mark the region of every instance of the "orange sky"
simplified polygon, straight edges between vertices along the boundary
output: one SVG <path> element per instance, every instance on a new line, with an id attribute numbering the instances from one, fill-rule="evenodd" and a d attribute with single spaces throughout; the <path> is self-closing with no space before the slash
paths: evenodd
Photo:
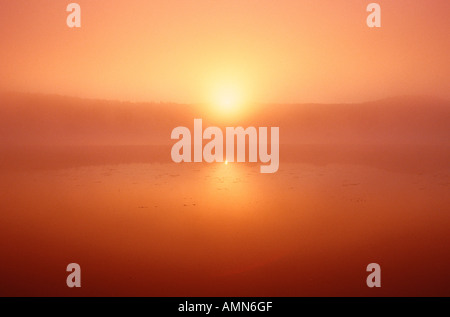
<path id="1" fill-rule="evenodd" d="M 244 101 L 271 102 L 351 102 L 402 94 L 427 94 L 448 98 L 450 94 L 449 83 L 450 66 L 448 54 L 450 46 L 450 26 L 448 20 L 449 0 L 419 1 L 377 1 L 382 7 L 382 29 L 369 29 L 366 24 L 366 7 L 371 0 L 319 0 L 313 1 L 291 0 L 151 0 L 78 0 L 82 10 L 82 29 L 69 29 L 66 25 L 66 6 L 72 1 L 52 0 L 0 0 L 0 88 L 111 99 L 156 101 L 195 102 L 209 102 L 219 90 L 228 88 L 237 90 Z"/>

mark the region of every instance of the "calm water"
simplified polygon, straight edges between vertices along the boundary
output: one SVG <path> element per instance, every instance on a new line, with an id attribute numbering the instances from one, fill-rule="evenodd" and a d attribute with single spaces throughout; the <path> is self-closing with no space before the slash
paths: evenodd
<path id="1" fill-rule="evenodd" d="M 74 291 L 81 295 L 225 295 L 291 296 L 302 295 L 375 295 L 365 284 L 367 263 L 376 262 L 382 266 L 382 288 L 374 292 L 380 295 L 450 295 L 450 278 L 447 271 L 450 261 L 448 249 L 450 217 L 449 170 L 422 172 L 396 172 L 362 165 L 340 164 L 313 165 L 309 164 L 283 163 L 277 174 L 259 174 L 259 165 L 227 164 L 155 164 L 114 164 L 69 168 L 3 171 L 1 181 L 2 220 L 0 224 L 1 278 L 0 295 L 74 295 L 65 285 L 67 263 L 78 262 L 82 269 L 82 288 Z"/>

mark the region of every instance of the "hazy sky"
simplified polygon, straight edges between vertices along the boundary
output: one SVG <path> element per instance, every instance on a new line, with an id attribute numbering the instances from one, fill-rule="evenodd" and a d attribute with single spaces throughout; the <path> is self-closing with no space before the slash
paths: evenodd
<path id="1" fill-rule="evenodd" d="M 448 98 L 450 94 L 449 73 L 450 25 L 448 21 L 450 0 L 404 0 L 378 1 L 382 10 L 382 28 L 370 29 L 366 24 L 368 0 L 138 0 L 80 0 L 82 27 L 78 29 L 69 29 L 66 24 L 68 0 L 0 0 L 0 88 L 112 99 L 189 102 L 209 102 L 222 90 L 232 90 L 245 101 L 278 102 L 351 102 L 402 94 L 429 94 Z"/>

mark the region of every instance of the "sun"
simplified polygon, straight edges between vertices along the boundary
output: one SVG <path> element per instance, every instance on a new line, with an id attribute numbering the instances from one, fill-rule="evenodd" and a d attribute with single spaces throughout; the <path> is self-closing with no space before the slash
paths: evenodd
<path id="1" fill-rule="evenodd" d="M 235 113 L 240 110 L 243 105 L 243 95 L 241 89 L 234 85 L 223 85 L 225 86 L 218 87 L 215 92 L 213 97 L 214 99 L 214 103 L 220 112 L 226 114 Z"/>
<path id="2" fill-rule="evenodd" d="M 204 87 L 205 108 L 210 116 L 216 120 L 220 120 L 223 122 L 228 122 L 234 120 L 240 120 L 253 111 L 254 102 L 253 101 L 254 86 L 249 80 L 245 80 L 245 76 L 242 74 L 240 75 L 221 75 L 211 76 Z"/>
<path id="3" fill-rule="evenodd" d="M 238 98 L 237 98 L 236 94 L 232 93 L 224 93 L 224 94 L 218 97 L 218 101 L 217 102 L 220 107 L 224 109 L 232 109 L 232 108 L 237 106 L 238 102 Z"/>

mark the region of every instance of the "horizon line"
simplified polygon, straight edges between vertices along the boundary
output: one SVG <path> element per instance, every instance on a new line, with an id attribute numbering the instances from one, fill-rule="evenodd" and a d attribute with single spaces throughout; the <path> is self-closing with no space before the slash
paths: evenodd
<path id="1" fill-rule="evenodd" d="M 78 96 L 69 94 L 55 93 L 24 91 L 15 90 L 0 88 L 0 95 L 6 94 L 27 95 L 32 95 L 46 97 L 54 97 L 74 99 L 78 99 L 88 101 L 98 101 L 115 102 L 137 104 L 165 104 L 188 105 L 206 105 L 210 102 L 188 102 L 168 101 L 158 100 L 160 101 L 150 100 L 142 100 L 112 99 L 104 97 L 100 97 Z M 427 94 L 399 94 L 388 96 L 375 98 L 362 101 L 331 102 L 303 101 L 288 102 L 282 101 L 276 101 L 266 102 L 262 101 L 246 102 L 246 104 L 261 105 L 288 105 L 311 104 L 325 105 L 332 104 L 363 104 L 389 100 L 398 99 L 414 99 L 412 98 L 442 100 L 440 101 L 450 102 L 450 99 L 445 97 Z"/>

